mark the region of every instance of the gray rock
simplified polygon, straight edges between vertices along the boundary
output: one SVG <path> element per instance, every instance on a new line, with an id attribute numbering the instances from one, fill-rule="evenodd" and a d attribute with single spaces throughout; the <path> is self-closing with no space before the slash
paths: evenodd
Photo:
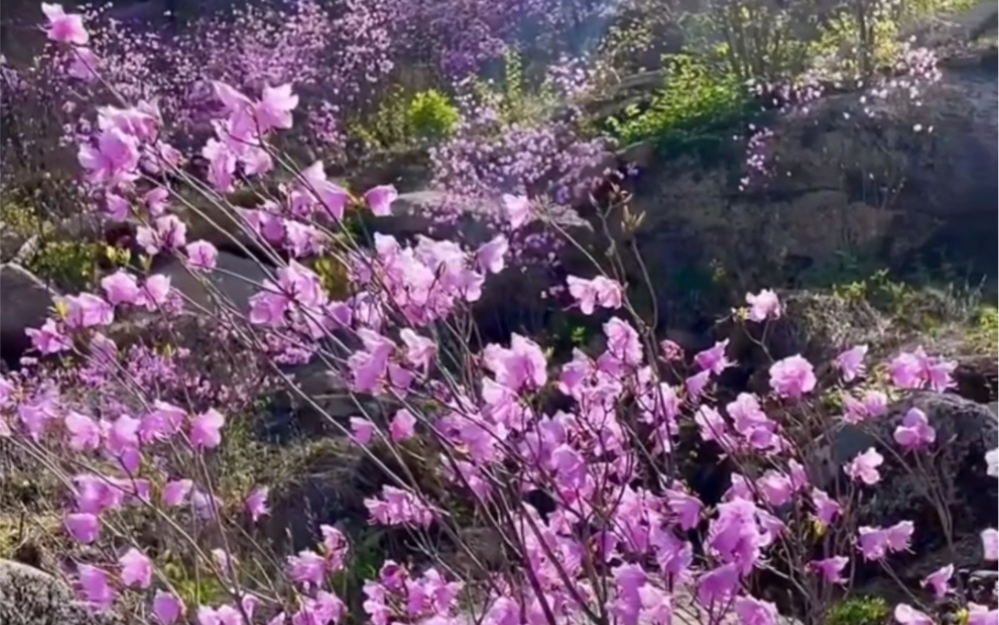
<path id="1" fill-rule="evenodd" d="M 7 625 L 121 625 L 122 621 L 113 615 L 96 613 L 77 600 L 69 586 L 62 581 L 38 569 L 13 561 L 0 559 L 0 623 Z"/>
<path id="2" fill-rule="evenodd" d="M 929 471 L 953 523 L 952 535 L 957 540 L 969 536 L 977 546 L 979 531 L 996 525 L 996 510 L 999 505 L 999 481 L 986 474 L 985 453 L 996 447 L 999 434 L 996 419 L 987 406 L 969 401 L 955 395 L 925 392 L 917 394 L 894 408 L 889 416 L 869 421 L 857 426 L 846 425 L 837 432 L 832 449 L 833 467 L 839 467 L 869 447 L 877 448 L 885 460 L 879 470 L 883 479 L 874 487 L 867 489 L 859 512 L 861 525 L 888 526 L 905 519 L 914 520 L 916 527 L 913 543 L 915 559 L 944 547 L 944 534 L 935 506 L 926 498 L 927 479 L 906 470 L 896 453 L 909 465 L 913 464 L 914 454 L 904 454 L 894 442 L 893 433 L 904 414 L 912 407 L 921 408 L 936 431 L 936 442 L 930 450 L 921 453 L 920 459 L 924 468 Z M 954 562 L 959 566 L 975 566 L 981 562 Z M 973 557 L 981 558 L 977 550 Z"/>
<path id="3" fill-rule="evenodd" d="M 30 341 L 25 333 L 26 329 L 40 327 L 45 321 L 54 302 L 55 293 L 29 271 L 18 265 L 10 263 L 0 266 L 0 355 L 9 366 L 15 366 L 23 353 L 30 347 Z"/>
<path id="4" fill-rule="evenodd" d="M 198 310 L 213 311 L 221 304 L 226 308 L 232 308 L 241 313 L 248 311 L 250 298 L 261 290 L 263 281 L 273 273 L 257 261 L 221 251 L 218 254 L 216 269 L 207 276 L 207 282 L 203 281 L 203 277 L 192 274 L 178 258 L 170 257 L 162 265 L 154 267 L 154 272 L 169 276 L 172 286 L 176 289 L 189 301 L 192 308 Z"/>

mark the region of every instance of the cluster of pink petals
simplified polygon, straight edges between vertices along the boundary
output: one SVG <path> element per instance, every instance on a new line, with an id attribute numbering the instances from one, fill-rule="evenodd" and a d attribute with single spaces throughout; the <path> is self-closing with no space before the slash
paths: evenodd
<path id="1" fill-rule="evenodd" d="M 623 294 L 620 284 L 613 280 L 604 276 L 598 276 L 590 280 L 571 275 L 566 278 L 570 295 L 578 302 L 581 312 L 586 315 L 592 314 L 597 306 L 610 309 L 616 309 L 621 307 Z"/>
<path id="2" fill-rule="evenodd" d="M 903 352 L 889 362 L 889 370 L 892 381 L 897 387 L 905 389 L 928 388 L 937 392 L 942 392 L 953 386 L 952 373 L 956 367 L 956 363 L 927 355 L 921 346 L 912 352 Z"/>
<path id="3" fill-rule="evenodd" d="M 772 290 L 768 289 L 764 289 L 757 294 L 747 293 L 745 297 L 747 303 L 750 307 L 748 316 L 751 321 L 758 322 L 762 322 L 768 319 L 779 319 L 782 315 L 782 307 L 777 294 Z"/>

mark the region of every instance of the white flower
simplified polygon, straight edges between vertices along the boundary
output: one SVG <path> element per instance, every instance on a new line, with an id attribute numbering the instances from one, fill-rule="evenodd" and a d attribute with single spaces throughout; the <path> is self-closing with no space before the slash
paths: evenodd
<path id="1" fill-rule="evenodd" d="M 987 472 L 989 476 L 995 477 L 999 478 L 999 448 L 987 452 L 985 456 L 987 467 Z"/>

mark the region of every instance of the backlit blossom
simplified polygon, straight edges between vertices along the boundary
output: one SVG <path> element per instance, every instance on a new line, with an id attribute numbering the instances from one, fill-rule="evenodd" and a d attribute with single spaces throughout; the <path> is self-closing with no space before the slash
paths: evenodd
<path id="1" fill-rule="evenodd" d="M 984 554 L 983 559 L 987 561 L 995 561 L 999 560 L 999 531 L 992 528 L 984 530 L 981 534 L 981 538 Z"/>
<path id="2" fill-rule="evenodd" d="M 951 564 L 940 568 L 929 575 L 919 583 L 924 588 L 930 588 L 937 599 L 943 598 L 947 593 L 950 580 L 954 573 L 954 566 Z"/>
<path id="3" fill-rule="evenodd" d="M 578 302 L 581 312 L 586 315 L 592 314 L 597 306 L 610 309 L 620 308 L 622 304 L 622 290 L 620 285 L 615 281 L 603 276 L 598 276 L 590 280 L 571 275 L 566 278 L 570 295 Z"/>
<path id="4" fill-rule="evenodd" d="M 847 581 L 842 575 L 843 570 L 849 562 L 849 558 L 842 556 L 836 556 L 812 562 L 809 565 L 811 569 L 817 573 L 827 582 L 833 584 L 842 584 Z"/>
<path id="5" fill-rule="evenodd" d="M 372 213 L 377 216 L 387 216 L 391 214 L 391 209 L 392 205 L 398 197 L 398 193 L 395 187 L 391 185 L 381 185 L 372 188 L 365 192 L 364 197 L 365 201 Z"/>
<path id="6" fill-rule="evenodd" d="M 848 383 L 864 375 L 865 371 L 865 367 L 863 361 L 868 351 L 868 345 L 859 345 L 843 352 L 836 357 L 835 364 L 839 368 L 844 382 Z"/>
<path id="7" fill-rule="evenodd" d="M 781 398 L 797 399 L 810 392 L 815 388 L 817 381 L 811 363 L 798 354 L 776 362 L 770 368 L 770 385 Z"/>
<path id="8" fill-rule="evenodd" d="M 119 564 L 121 568 L 120 578 L 123 584 L 128 587 L 137 588 L 148 588 L 152 579 L 153 565 L 151 560 L 136 548 L 130 548 L 119 560 Z"/>
<path id="9" fill-rule="evenodd" d="M 48 38 L 54 42 L 82 45 L 86 45 L 89 40 L 89 36 L 83 24 L 83 19 L 81 15 L 73 13 L 69 14 L 65 13 L 61 4 L 42 3 L 41 8 L 49 23 L 45 30 Z"/>
<path id="10" fill-rule="evenodd" d="M 906 604 L 900 604 L 895 607 L 893 614 L 895 621 L 901 625 L 934 625 L 933 619 L 924 613 Z"/>
<path id="11" fill-rule="evenodd" d="M 756 322 L 762 322 L 769 318 L 775 319 L 779 319 L 782 313 L 780 301 L 774 291 L 768 289 L 764 289 L 757 294 L 747 293 L 745 297 L 747 304 L 749 304 L 749 319 Z"/>
<path id="12" fill-rule="evenodd" d="M 936 439 L 936 432 L 929 424 L 926 414 L 917 408 L 912 408 L 905 415 L 900 425 L 895 428 L 893 436 L 895 441 L 906 450 L 916 449 L 933 443 Z"/>
<path id="13" fill-rule="evenodd" d="M 526 197 L 506 194 L 502 196 L 502 200 L 506 218 L 512 229 L 517 230 L 526 223 L 530 218 L 530 200 Z"/>
<path id="14" fill-rule="evenodd" d="M 102 611 L 108 609 L 114 602 L 117 596 L 116 592 L 109 582 L 106 572 L 95 566 L 80 563 L 77 570 L 78 581 L 83 599 L 97 610 Z"/>
<path id="15" fill-rule="evenodd" d="M 851 479 L 861 482 L 869 486 L 876 484 L 881 478 L 880 474 L 877 469 L 883 464 L 884 460 L 883 456 L 872 447 L 861 453 L 848 463 L 844 468 L 845 472 Z"/>

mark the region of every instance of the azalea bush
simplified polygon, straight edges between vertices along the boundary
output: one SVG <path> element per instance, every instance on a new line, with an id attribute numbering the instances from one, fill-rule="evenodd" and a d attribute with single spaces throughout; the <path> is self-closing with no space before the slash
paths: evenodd
<path id="1" fill-rule="evenodd" d="M 909 407 L 876 445 L 830 467 L 826 445 L 843 427 L 889 422 L 892 407 L 916 393 L 946 391 L 956 364 L 915 349 L 882 365 L 870 362 L 864 344 L 849 348 L 829 363 L 811 363 L 799 354 L 768 362 L 766 390 L 728 394 L 721 380 L 734 368 L 727 339 L 696 354 L 656 337 L 653 326 L 631 300 L 632 289 L 653 286 L 625 283 L 618 251 L 606 267 L 592 256 L 592 275 L 569 275 L 559 292 L 561 303 L 599 321 L 604 343 L 559 362 L 532 338 L 513 333 L 503 344 L 479 342 L 470 309 L 511 265 L 511 241 L 527 227 L 547 227 L 568 238 L 534 190 L 521 185 L 505 195 L 490 240 L 473 247 L 422 236 L 408 243 L 376 231 L 392 218 L 398 193 L 389 185 L 354 193 L 332 181 L 320 160 L 299 170 L 274 145 L 293 126 L 301 98 L 289 82 L 247 89 L 217 80 L 211 84 L 214 115 L 201 178 L 185 170 L 160 108 L 116 93 L 94 103 L 75 150 L 98 218 L 135 223 L 138 261 L 96 277 L 96 289 L 62 297 L 43 326 L 29 330 L 34 352 L 19 371 L 0 379 L 0 431 L 18 469 L 32 471 L 48 495 L 29 504 L 60 516 L 65 570 L 82 600 L 95 610 L 119 612 L 131 623 L 220 625 L 341 623 L 670 624 L 693 613 L 700 623 L 779 623 L 778 606 L 754 589 L 779 583 L 793 596 L 799 619 L 823 624 L 841 594 L 871 570 L 889 576 L 920 534 L 938 532 L 951 544 L 958 520 L 927 459 L 943 441 L 923 410 Z M 342 381 L 358 412 L 344 422 L 325 412 L 329 426 L 384 479 L 364 502 L 368 523 L 404 538 L 404 547 L 377 564 L 350 569 L 359 548 L 346 528 L 320 525 L 310 547 L 287 554 L 265 539 L 263 524 L 289 521 L 274 511 L 264 452 L 246 461 L 259 397 L 278 387 L 311 401 L 287 367 L 317 362 Z M 258 247 L 265 276 L 243 309 L 210 284 L 220 253 L 207 239 L 189 240 L 176 180 L 198 193 Z M 969 625 L 996 622 L 995 596 L 969 597 L 953 566 L 942 566 L 891 610 L 899 624 L 925 625 L 958 612 Z M 862 510 L 889 467 L 920 479 L 931 518 L 866 520 Z M 62 57 L 91 70 L 85 19 L 45 4 L 46 32 Z M 751 334 L 781 322 L 786 314 L 776 293 L 763 288 L 732 314 L 739 327 Z M 172 257 L 209 291 L 209 303 L 191 301 L 153 266 L 156 257 Z M 290 181 L 254 208 L 232 206 L 230 194 L 281 168 Z M 725 489 L 714 498 L 695 490 L 689 471 L 711 453 L 727 471 Z M 593 209 L 633 230 L 640 221 L 613 195 Z M 332 295 L 314 265 L 337 265 L 348 278 L 343 292 Z M 375 230 L 368 246 L 344 223 L 355 212 L 369 213 Z M 996 529 L 980 527 L 983 563 L 999 560 Z M 995 449 L 975 469 L 997 476 Z"/>

